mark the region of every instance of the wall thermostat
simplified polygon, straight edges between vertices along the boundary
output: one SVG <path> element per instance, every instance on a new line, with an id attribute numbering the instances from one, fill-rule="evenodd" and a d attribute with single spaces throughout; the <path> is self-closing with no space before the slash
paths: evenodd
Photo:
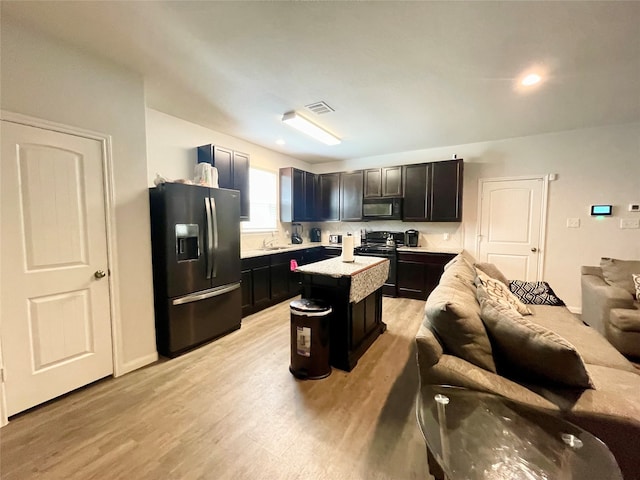
<path id="1" fill-rule="evenodd" d="M 590 210 L 590 215 L 593 216 L 611 216 L 612 214 L 612 205 L 591 205 Z"/>

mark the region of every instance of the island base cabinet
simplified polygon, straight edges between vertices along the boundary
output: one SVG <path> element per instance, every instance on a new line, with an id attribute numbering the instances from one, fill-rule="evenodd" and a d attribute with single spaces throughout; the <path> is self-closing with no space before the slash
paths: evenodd
<path id="1" fill-rule="evenodd" d="M 336 278 L 307 274 L 303 274 L 302 278 L 303 290 L 303 298 L 322 300 L 330 304 L 333 310 L 331 315 L 330 332 L 330 361 L 332 366 L 344 371 L 351 371 L 356 365 L 359 359 L 377 338 L 381 334 L 386 330 L 386 325 L 382 320 L 382 288 L 378 289 L 359 302 L 355 303 L 349 303 L 350 279 L 344 277 Z"/>

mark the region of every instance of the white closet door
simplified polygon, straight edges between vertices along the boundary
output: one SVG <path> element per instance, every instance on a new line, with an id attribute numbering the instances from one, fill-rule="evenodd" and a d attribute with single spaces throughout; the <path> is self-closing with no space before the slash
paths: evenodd
<path id="1" fill-rule="evenodd" d="M 96 140 L 2 121 L 1 217 L 2 221 L 1 278 L 1 328 L 5 369 L 5 383 L 7 414 L 12 415 L 113 373 L 109 282 L 107 278 L 107 252 L 102 143 Z"/>

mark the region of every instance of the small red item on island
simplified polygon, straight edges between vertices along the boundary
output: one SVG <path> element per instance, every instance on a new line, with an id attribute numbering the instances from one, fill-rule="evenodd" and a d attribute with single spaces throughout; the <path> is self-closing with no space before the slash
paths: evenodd
<path id="1" fill-rule="evenodd" d="M 297 261 L 295 259 L 291 259 L 290 262 L 290 269 L 292 272 L 296 270 L 298 267 Z"/>

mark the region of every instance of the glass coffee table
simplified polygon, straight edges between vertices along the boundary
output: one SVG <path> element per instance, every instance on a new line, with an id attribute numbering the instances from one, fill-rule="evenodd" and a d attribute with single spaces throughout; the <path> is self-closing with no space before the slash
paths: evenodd
<path id="1" fill-rule="evenodd" d="M 417 402 L 417 414 L 418 422 L 427 446 L 430 470 L 436 479 L 465 480 L 622 480 L 621 472 L 612 454 L 605 444 L 592 434 L 546 411 L 523 405 L 500 396 L 455 387 L 427 385 L 421 388 Z"/>

